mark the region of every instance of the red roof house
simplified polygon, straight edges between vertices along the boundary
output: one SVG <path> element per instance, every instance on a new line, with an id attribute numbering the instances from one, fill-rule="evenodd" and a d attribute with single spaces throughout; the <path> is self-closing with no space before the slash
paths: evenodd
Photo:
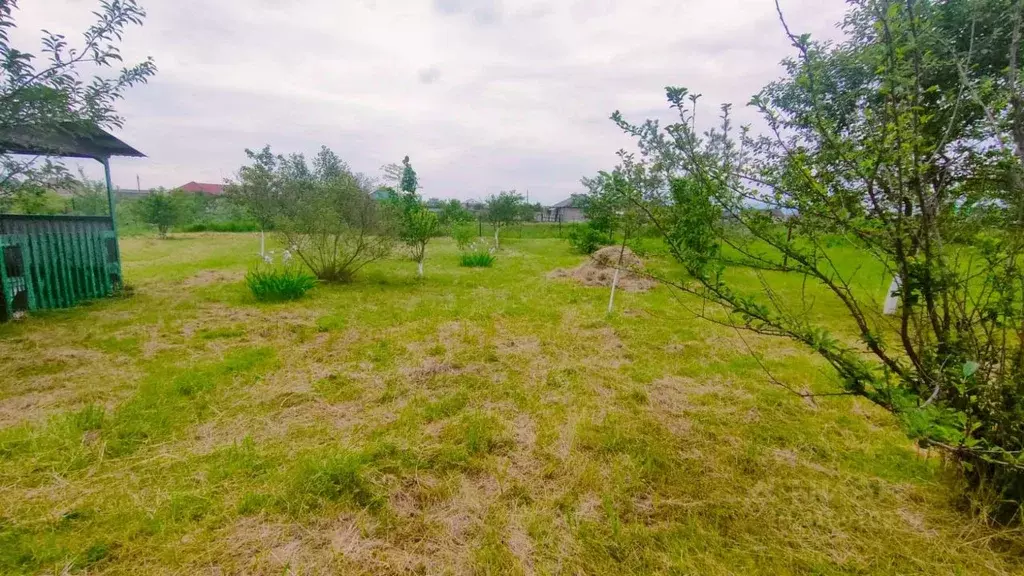
<path id="1" fill-rule="evenodd" d="M 221 184 L 203 183 L 193 181 L 177 188 L 180 191 L 196 193 L 201 193 L 216 196 L 222 195 L 224 193 L 225 185 Z"/>

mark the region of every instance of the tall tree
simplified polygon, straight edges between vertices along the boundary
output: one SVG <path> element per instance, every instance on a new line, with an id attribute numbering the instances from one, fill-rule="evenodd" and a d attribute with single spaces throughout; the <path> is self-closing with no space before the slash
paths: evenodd
<path id="1" fill-rule="evenodd" d="M 409 156 L 405 156 L 402 162 L 402 173 L 400 185 L 400 190 L 407 194 L 415 194 L 418 187 L 418 180 L 417 175 L 411 164 Z"/>
<path id="2" fill-rule="evenodd" d="M 0 0 L 0 133 L 28 129 L 42 141 L 49 136 L 85 130 L 92 126 L 121 128 L 124 120 L 117 112 L 115 106 L 128 88 L 145 82 L 157 72 L 152 59 L 121 68 L 112 74 L 102 74 L 122 62 L 119 44 L 129 27 L 142 24 L 146 12 L 133 0 L 101 1 L 94 22 L 82 33 L 81 41 L 75 46 L 62 34 L 43 31 L 41 58 L 11 44 L 10 31 L 16 27 L 17 0 Z M 48 185 L 56 173 L 67 179 L 70 174 L 55 169 L 56 164 L 4 154 L 0 156 L 0 201 L 24 187 Z"/>

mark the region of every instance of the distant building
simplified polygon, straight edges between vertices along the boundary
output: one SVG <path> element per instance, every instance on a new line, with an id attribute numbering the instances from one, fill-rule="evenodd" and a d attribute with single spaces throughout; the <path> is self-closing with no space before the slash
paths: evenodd
<path id="1" fill-rule="evenodd" d="M 568 223 L 573 222 L 582 222 L 587 220 L 577 196 L 574 195 L 545 209 L 543 219 L 547 221 Z"/>
<path id="2" fill-rule="evenodd" d="M 201 183 L 193 181 L 176 188 L 177 191 L 206 194 L 213 196 L 219 196 L 224 194 L 225 188 L 224 184 Z"/>
<path id="3" fill-rule="evenodd" d="M 463 208 L 470 212 L 474 214 L 478 214 L 482 213 L 486 211 L 486 203 L 476 199 L 469 199 L 462 201 Z"/>
<path id="4" fill-rule="evenodd" d="M 117 198 L 122 199 L 130 199 L 139 198 L 150 194 L 154 191 L 150 189 L 141 189 L 143 190 L 132 189 L 118 188 L 115 192 Z"/>
<path id="5" fill-rule="evenodd" d="M 392 188 L 388 187 L 380 187 L 370 194 L 371 198 L 372 198 L 376 201 L 381 202 L 393 200 L 397 197 L 396 192 Z"/>

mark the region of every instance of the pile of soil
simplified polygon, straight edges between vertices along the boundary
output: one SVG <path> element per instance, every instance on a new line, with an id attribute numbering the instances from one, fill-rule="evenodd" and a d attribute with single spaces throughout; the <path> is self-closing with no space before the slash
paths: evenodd
<path id="1" fill-rule="evenodd" d="M 611 287 L 614 278 L 616 265 L 619 261 L 621 246 L 609 246 L 596 251 L 587 262 L 574 269 L 557 269 L 549 274 L 548 278 L 567 278 L 575 281 L 585 286 L 600 287 Z M 642 275 L 644 267 L 642 261 L 627 247 L 622 254 L 617 290 L 630 291 L 646 291 L 654 287 L 654 281 Z"/>

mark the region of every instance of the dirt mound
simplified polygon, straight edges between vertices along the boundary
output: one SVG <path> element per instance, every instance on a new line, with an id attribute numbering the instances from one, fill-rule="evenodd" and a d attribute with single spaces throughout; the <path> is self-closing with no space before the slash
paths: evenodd
<path id="1" fill-rule="evenodd" d="M 590 259 L 577 268 L 555 270 L 548 275 L 549 278 L 569 278 L 585 286 L 604 287 L 611 287 L 614 278 L 616 265 L 619 261 L 621 247 L 610 246 L 601 249 L 594 253 Z M 625 248 L 622 257 L 617 289 L 628 291 L 645 291 L 654 287 L 655 282 L 643 275 L 643 262 L 629 248 Z"/>

